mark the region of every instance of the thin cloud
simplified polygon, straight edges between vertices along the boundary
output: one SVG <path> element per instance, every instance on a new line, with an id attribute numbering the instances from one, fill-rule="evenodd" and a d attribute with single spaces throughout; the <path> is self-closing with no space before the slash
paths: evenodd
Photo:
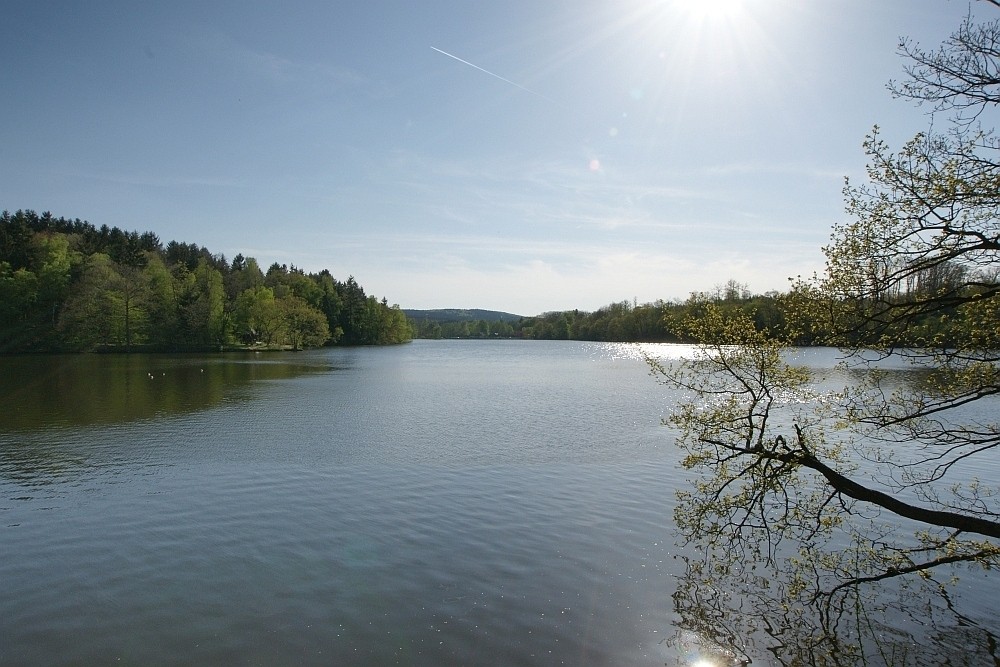
<path id="1" fill-rule="evenodd" d="M 752 174 L 763 175 L 786 175 L 801 176 L 805 175 L 815 179 L 840 181 L 848 173 L 853 170 L 848 168 L 840 169 L 818 167 L 814 165 L 795 163 L 746 162 L 709 166 L 700 170 L 701 175 L 715 177 L 736 176 Z"/>
<path id="2" fill-rule="evenodd" d="M 198 48 L 252 76 L 280 84 L 306 84 L 313 87 L 336 88 L 345 88 L 367 83 L 367 78 L 359 72 L 350 68 L 325 63 L 296 60 L 263 50 L 252 48 L 221 32 L 202 33 L 197 39 Z"/>
<path id="3" fill-rule="evenodd" d="M 124 185 L 158 188 L 188 188 L 192 187 L 211 188 L 243 188 L 250 187 L 245 183 L 234 179 L 192 176 L 188 175 L 183 176 L 167 174 L 138 174 L 106 173 L 96 172 L 92 170 L 68 170 L 60 173 L 71 177 Z"/>

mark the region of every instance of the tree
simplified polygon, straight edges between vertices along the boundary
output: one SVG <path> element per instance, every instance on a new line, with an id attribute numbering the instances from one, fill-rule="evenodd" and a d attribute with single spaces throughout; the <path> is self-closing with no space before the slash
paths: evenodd
<path id="1" fill-rule="evenodd" d="M 79 261 L 69 249 L 69 243 L 65 235 L 45 233 L 35 235 L 32 244 L 35 256 L 34 264 L 39 281 L 39 303 L 51 313 L 49 319 L 55 324 L 58 306 L 65 298 L 70 281 L 73 265 Z"/>
<path id="2" fill-rule="evenodd" d="M 289 296 L 277 301 L 278 307 L 282 315 L 284 333 L 287 341 L 294 351 L 306 347 L 316 347 L 325 344 L 330 337 L 330 333 L 325 316 L 299 296 Z"/>
<path id="3" fill-rule="evenodd" d="M 59 328 L 65 342 L 71 349 L 90 350 L 99 345 L 122 345 L 126 344 L 125 305 L 119 291 L 124 282 L 111 258 L 101 252 L 90 256 L 83 267 L 82 275 L 60 313 Z"/>
<path id="4" fill-rule="evenodd" d="M 676 520 L 683 535 L 711 553 L 713 571 L 749 570 L 747 554 L 772 567 L 780 559 L 789 565 L 781 579 L 786 597 L 801 605 L 819 605 L 819 613 L 839 625 L 849 597 L 873 586 L 900 591 L 954 573 L 957 565 L 990 569 L 1000 565 L 1000 491 L 975 478 L 975 460 L 995 457 L 1000 443 L 1000 424 L 986 416 L 1000 393 L 1000 146 L 982 122 L 1000 101 L 1000 21 L 977 24 L 970 17 L 940 49 L 930 54 L 905 41 L 900 50 L 909 61 L 907 82 L 891 84 L 894 94 L 933 105 L 932 115 L 949 114 L 944 131 L 920 133 L 896 152 L 875 131 L 865 140 L 868 182 L 844 186 L 849 222 L 834 227 L 823 276 L 798 281 L 786 302 L 787 339 L 762 335 L 749 318 L 706 304 L 700 316 L 680 320 L 681 334 L 702 343 L 697 357 L 675 366 L 650 359 L 654 372 L 664 381 L 688 392 L 690 398 L 669 420 L 687 454 L 684 465 L 700 473 L 693 490 L 681 494 Z M 857 382 L 836 394 L 817 394 L 808 373 L 786 363 L 782 345 L 802 338 L 843 348 Z M 887 361 L 911 369 L 903 381 L 879 369 Z"/>
<path id="5" fill-rule="evenodd" d="M 340 316 L 343 305 L 337 286 L 337 282 L 333 278 L 328 270 L 324 270 L 312 277 L 316 282 L 321 294 L 319 300 L 318 307 L 326 317 L 331 336 L 331 343 L 337 343 L 344 334 L 343 329 L 340 325 Z"/>
<path id="6" fill-rule="evenodd" d="M 381 345 L 402 343 L 412 341 L 413 331 L 409 320 L 397 304 L 390 305 L 384 297 L 379 304 L 381 319 L 378 338 L 376 342 Z"/>
<path id="7" fill-rule="evenodd" d="M 173 277 L 165 265 L 159 253 L 150 252 L 143 271 L 142 280 L 147 289 L 143 299 L 148 315 L 148 327 L 147 338 L 150 343 L 161 349 L 168 349 L 174 346 L 178 341 L 180 322 L 178 314 L 178 301 Z"/>
<path id="8" fill-rule="evenodd" d="M 273 289 L 262 285 L 244 290 L 236 299 L 234 310 L 234 332 L 238 340 L 247 344 L 255 344 L 261 342 L 267 345 L 271 345 L 282 324 L 282 314 L 275 301 Z"/>
<path id="9" fill-rule="evenodd" d="M 240 254 L 234 258 L 230 271 L 225 277 L 226 292 L 229 299 L 233 300 L 246 290 L 260 286 L 264 284 L 264 276 L 254 258 L 245 258 Z"/>
<path id="10" fill-rule="evenodd" d="M 343 332 L 343 342 L 350 345 L 363 344 L 367 342 L 365 335 L 367 327 L 367 297 L 364 290 L 357 282 L 353 276 L 349 276 L 346 282 L 340 284 L 340 327 Z"/>
<path id="11" fill-rule="evenodd" d="M 122 328 L 126 352 L 131 351 L 133 343 L 145 342 L 145 340 L 136 340 L 135 334 L 142 331 L 147 321 L 147 314 L 143 307 L 148 293 L 145 275 L 142 268 L 132 264 L 124 265 L 113 263 L 119 278 L 112 283 L 112 288 L 117 294 L 121 309 Z"/>
<path id="12" fill-rule="evenodd" d="M 686 338 L 702 341 L 695 356 L 677 364 L 649 358 L 653 373 L 688 396 L 668 419 L 685 454 L 682 464 L 695 475 L 693 489 L 679 491 L 674 519 L 682 539 L 706 555 L 703 562 L 691 563 L 690 586 L 716 590 L 724 579 L 746 605 L 756 598 L 770 598 L 769 632 L 785 652 L 796 651 L 802 664 L 861 664 L 852 646 L 870 661 L 880 649 L 877 636 L 866 634 L 856 616 L 880 608 L 885 613 L 905 611 L 917 599 L 929 609 L 934 596 L 945 601 L 935 606 L 936 614 L 953 612 L 936 569 L 964 564 L 989 569 L 1000 565 L 1000 524 L 996 520 L 996 497 L 981 483 L 943 483 L 944 477 L 922 480 L 916 477 L 922 457 L 904 457 L 897 447 L 889 447 L 857 411 L 860 399 L 872 400 L 872 393 L 819 391 L 809 371 L 786 363 L 784 343 L 759 331 L 749 317 L 728 313 L 712 302 L 675 324 Z M 991 627 L 978 627 L 984 645 L 996 646 Z M 899 395 L 924 386 L 918 381 L 895 388 Z M 721 617 L 746 617 L 743 606 Z M 779 609 L 789 625 L 771 623 Z M 975 627 L 975 621 L 963 618 L 962 625 Z M 754 604 L 767 609 L 762 599 Z"/>
<path id="13" fill-rule="evenodd" d="M 213 267 L 206 257 L 200 257 L 194 272 L 188 272 L 184 264 L 179 267 L 179 286 L 181 318 L 185 326 L 185 342 L 200 344 L 219 344 L 225 342 L 226 330 L 225 296 L 222 274 Z"/>
<path id="14" fill-rule="evenodd" d="M 20 349 L 27 341 L 23 340 L 33 334 L 25 321 L 33 309 L 38 295 L 38 278 L 34 273 L 24 268 L 13 270 L 8 262 L 0 261 L 0 324 L 0 351 L 6 352 Z"/>

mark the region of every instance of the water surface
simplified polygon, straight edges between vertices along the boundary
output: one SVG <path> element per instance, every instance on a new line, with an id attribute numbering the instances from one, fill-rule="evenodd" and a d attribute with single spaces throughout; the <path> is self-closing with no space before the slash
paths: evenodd
<path id="1" fill-rule="evenodd" d="M 386 665 L 496 664 L 687 665 L 698 659 L 698 638 L 681 632 L 674 596 L 688 556 L 674 542 L 671 521 L 675 490 L 686 483 L 667 429 L 659 424 L 675 397 L 651 378 L 635 346 L 513 341 L 418 341 L 402 347 L 322 350 L 280 355 L 89 356 L 0 358 L 4 412 L 0 417 L 0 582 L 0 664 L 325 664 Z M 753 664 L 770 664 L 767 653 L 755 652 Z"/>

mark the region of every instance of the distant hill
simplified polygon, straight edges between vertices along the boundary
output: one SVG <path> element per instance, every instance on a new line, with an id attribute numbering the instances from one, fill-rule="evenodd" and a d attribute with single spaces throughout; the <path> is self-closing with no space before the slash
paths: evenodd
<path id="1" fill-rule="evenodd" d="M 435 309 L 429 310 L 403 309 L 404 314 L 412 320 L 437 322 L 439 323 L 484 321 L 493 322 L 498 321 L 515 322 L 523 316 L 505 312 L 477 309 Z"/>

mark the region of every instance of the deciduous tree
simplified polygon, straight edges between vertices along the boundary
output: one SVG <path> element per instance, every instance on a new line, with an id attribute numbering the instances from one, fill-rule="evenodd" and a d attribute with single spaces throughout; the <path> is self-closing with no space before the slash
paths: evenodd
<path id="1" fill-rule="evenodd" d="M 277 301 L 278 308 L 281 313 L 283 322 L 282 331 L 288 344 L 296 351 L 304 347 L 316 347 L 325 344 L 330 337 L 330 333 L 326 319 L 323 314 L 311 306 L 303 298 L 296 296 L 289 296 Z"/>
<path id="2" fill-rule="evenodd" d="M 934 124 L 944 129 L 920 133 L 896 151 L 875 131 L 866 139 L 867 181 L 844 186 L 849 220 L 834 229 L 823 276 L 798 282 L 786 303 L 791 335 L 785 341 L 761 334 L 749 319 L 708 304 L 699 317 L 681 320 L 680 333 L 702 343 L 697 357 L 676 365 L 650 360 L 655 373 L 691 397 L 669 420 L 687 454 L 684 465 L 698 472 L 694 489 L 681 494 L 676 523 L 686 538 L 704 546 L 717 573 L 770 564 L 788 604 L 814 605 L 836 624 L 860 592 L 877 586 L 884 590 L 949 579 L 958 565 L 991 569 L 1000 565 L 1000 493 L 992 479 L 978 479 L 976 460 L 994 461 L 1000 445 L 1000 423 L 995 419 L 1000 376 L 1000 145 L 983 123 L 1000 102 L 1000 21 L 976 22 L 970 17 L 940 49 L 929 53 L 906 41 L 900 49 L 909 62 L 906 82 L 891 84 L 895 94 L 933 105 Z M 782 345 L 803 338 L 840 347 L 856 381 L 839 393 L 819 392 L 808 373 L 788 363 Z M 883 370 L 886 362 L 910 371 L 904 376 Z"/>

